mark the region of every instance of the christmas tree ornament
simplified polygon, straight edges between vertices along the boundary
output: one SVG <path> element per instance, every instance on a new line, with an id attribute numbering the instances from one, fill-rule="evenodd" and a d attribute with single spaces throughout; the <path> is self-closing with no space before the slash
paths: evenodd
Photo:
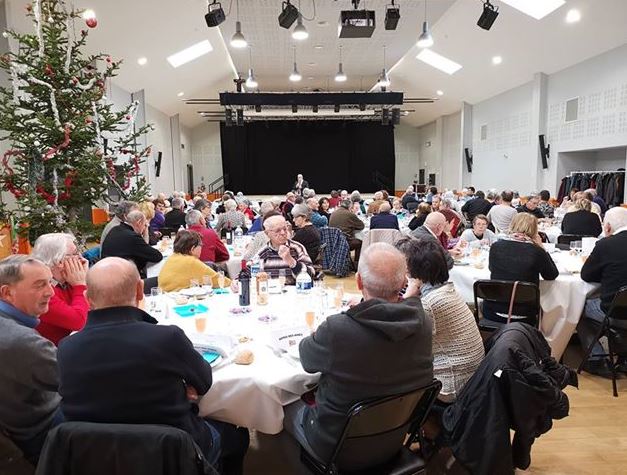
<path id="1" fill-rule="evenodd" d="M 85 21 L 87 26 L 90 28 L 96 28 L 98 23 L 96 18 L 90 18 Z"/>

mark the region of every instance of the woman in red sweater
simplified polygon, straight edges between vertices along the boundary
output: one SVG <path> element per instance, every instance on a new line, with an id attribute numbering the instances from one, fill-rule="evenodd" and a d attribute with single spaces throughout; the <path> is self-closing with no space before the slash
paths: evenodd
<path id="1" fill-rule="evenodd" d="M 36 328 L 41 335 L 58 345 L 59 341 L 73 331 L 81 330 L 85 324 L 89 307 L 84 295 L 86 288 L 86 275 L 88 267 L 88 262 L 78 254 L 77 248 L 74 237 L 70 234 L 58 233 L 41 235 L 34 244 L 33 256 L 42 261 L 51 269 L 54 282 L 54 294 L 49 303 L 49 311 L 39 317 L 40 322 Z"/>

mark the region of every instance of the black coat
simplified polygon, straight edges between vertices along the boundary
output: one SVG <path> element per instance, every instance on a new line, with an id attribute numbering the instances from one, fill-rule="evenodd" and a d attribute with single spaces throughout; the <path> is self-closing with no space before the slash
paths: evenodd
<path id="1" fill-rule="evenodd" d="M 179 209 L 173 209 L 166 214 L 165 215 L 165 220 L 164 227 L 169 228 L 179 229 L 181 226 L 185 227 L 186 225 L 185 219 L 186 213 Z"/>
<path id="2" fill-rule="evenodd" d="M 514 473 L 514 467 L 525 469 L 529 466 L 531 446 L 536 438 L 552 428 L 552 420 L 567 417 L 569 410 L 569 399 L 562 389 L 568 385 L 577 386 L 577 376 L 574 371 L 558 363 L 550 355 L 550 348 L 540 331 L 524 323 L 512 323 L 499 330 L 487 343 L 487 354 L 480 366 L 465 386 L 455 402 L 445 410 L 442 420 L 444 431 L 454 455 L 467 470 L 474 474 L 503 474 Z M 515 431 L 513 444 L 510 444 L 510 429 Z"/>
<path id="3" fill-rule="evenodd" d="M 101 246 L 101 257 L 119 257 L 133 261 L 137 267 L 142 277 L 145 277 L 145 267 L 148 262 L 160 262 L 163 258 L 161 252 L 147 244 L 142 237 L 134 231 L 132 227 L 125 223 L 122 223 L 114 228 L 109 232 Z"/>
<path id="4" fill-rule="evenodd" d="M 127 473 L 135 475 L 201 475 L 218 474 L 210 466 L 199 451 L 198 447 L 188 435 L 177 429 L 165 426 L 122 424 L 99 424 L 68 422 L 62 424 L 51 431 L 48 436 L 38 466 L 37 475 L 65 475 L 71 473 L 77 474 L 104 475 Z"/>
<path id="5" fill-rule="evenodd" d="M 398 218 L 394 215 L 388 212 L 384 213 L 380 213 L 373 216 L 370 221 L 370 229 L 394 229 L 399 230 Z"/>
<path id="6" fill-rule="evenodd" d="M 471 222 L 474 218 L 474 217 L 480 214 L 487 215 L 494 204 L 484 198 L 475 198 L 466 202 L 461 209 L 462 213 L 465 213 Z"/>
<path id="7" fill-rule="evenodd" d="M 564 216 L 561 227 L 564 234 L 571 234 L 585 236 L 591 236 L 596 237 L 600 235 L 602 231 L 602 226 L 601 221 L 598 215 L 592 212 L 584 210 L 575 211 L 569 212 Z"/>
<path id="8" fill-rule="evenodd" d="M 206 394 L 212 383 L 212 371 L 210 366 L 195 349 L 182 330 L 175 326 L 155 325 L 144 321 L 151 316 L 134 307 L 114 307 L 89 311 L 87 324 L 83 330 L 63 339 L 59 346 L 57 357 L 60 375 L 60 385 L 59 392 L 62 397 L 62 410 L 66 420 L 105 423 L 160 424 L 177 427 L 191 434 L 201 449 L 208 454 L 212 441 L 209 429 L 201 418 L 197 416 L 197 406 L 189 402 L 186 395 L 186 385 L 194 387 L 200 396 Z"/>
<path id="9" fill-rule="evenodd" d="M 522 213 L 520 212 L 525 212 L 531 214 L 537 218 L 537 219 L 541 219 L 545 218 L 544 213 L 538 208 L 537 207 L 533 210 L 527 209 L 526 205 L 522 205 L 517 208 L 517 212 Z"/>

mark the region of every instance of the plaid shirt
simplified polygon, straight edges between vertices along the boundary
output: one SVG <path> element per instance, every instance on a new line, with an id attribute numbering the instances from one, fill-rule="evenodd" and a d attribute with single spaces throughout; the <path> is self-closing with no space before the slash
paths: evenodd
<path id="1" fill-rule="evenodd" d="M 271 278 L 278 278 L 281 270 L 286 270 L 286 284 L 295 286 L 296 276 L 301 272 L 302 266 L 305 266 L 306 270 L 313 280 L 315 272 L 312 262 L 304 246 L 297 241 L 288 240 L 285 245 L 289 247 L 291 256 L 297 261 L 296 265 L 291 269 L 284 260 L 280 256 L 277 251 L 272 247 L 270 243 L 259 251 L 257 256 L 263 264 L 264 271 L 269 274 Z"/>
<path id="2" fill-rule="evenodd" d="M 321 242 L 327 244 L 323 254 L 323 269 L 331 271 L 338 277 L 346 277 L 350 272 L 352 265 L 350 258 L 349 247 L 346 237 L 339 229 L 330 227 L 324 227 L 319 230 L 321 235 Z"/>
<path id="3" fill-rule="evenodd" d="M 554 214 L 554 208 L 547 202 L 540 202 L 538 205 L 538 209 L 543 213 L 544 217 L 549 218 L 553 218 Z"/>

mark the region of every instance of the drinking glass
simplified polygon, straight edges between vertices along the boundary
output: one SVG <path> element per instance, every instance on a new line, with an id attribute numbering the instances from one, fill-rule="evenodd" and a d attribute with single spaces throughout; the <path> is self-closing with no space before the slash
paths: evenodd
<path id="1" fill-rule="evenodd" d="M 153 287 L 150 291 L 150 296 L 151 296 L 150 300 L 149 313 L 154 316 L 160 316 L 162 313 L 162 296 L 163 292 L 161 288 L 157 287 Z"/>
<path id="2" fill-rule="evenodd" d="M 218 286 L 219 288 L 223 288 L 225 284 L 225 272 L 223 271 L 218 271 L 218 278 L 217 276 Z"/>
<path id="3" fill-rule="evenodd" d="M 204 333 L 206 328 L 206 317 L 196 317 L 195 322 L 195 326 L 198 333 Z"/>
<path id="4" fill-rule="evenodd" d="M 200 283 L 198 279 L 190 279 L 190 288 L 195 288 L 200 287 Z"/>
<path id="5" fill-rule="evenodd" d="M 280 269 L 279 272 L 279 280 L 281 287 L 281 291 L 285 287 L 287 272 L 285 269 Z"/>
<path id="6" fill-rule="evenodd" d="M 342 307 L 342 302 L 344 295 L 344 289 L 343 284 L 337 284 L 335 287 L 335 297 L 334 306 L 339 309 Z"/>
<path id="7" fill-rule="evenodd" d="M 313 329 L 315 321 L 315 311 L 314 311 L 310 309 L 305 312 L 305 320 L 308 327 L 310 331 L 313 331 Z"/>
<path id="8" fill-rule="evenodd" d="M 204 275 L 202 278 L 203 287 L 205 287 L 205 289 L 211 289 L 212 287 L 212 281 L 210 276 L 208 275 Z"/>

